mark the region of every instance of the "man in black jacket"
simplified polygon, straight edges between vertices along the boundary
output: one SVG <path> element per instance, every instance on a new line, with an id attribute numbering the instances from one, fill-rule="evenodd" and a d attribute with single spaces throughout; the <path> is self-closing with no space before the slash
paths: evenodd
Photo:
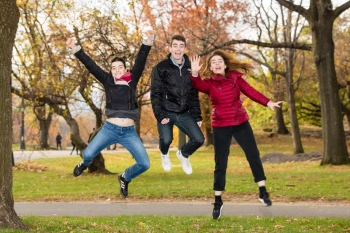
<path id="1" fill-rule="evenodd" d="M 204 143 L 204 136 L 200 129 L 202 122 L 199 100 L 197 90 L 193 88 L 190 78 L 191 66 L 187 55 L 184 53 L 186 49 L 186 39 L 181 35 L 176 35 L 172 37 L 170 47 L 170 53 L 167 58 L 160 62 L 153 68 L 151 76 L 152 80 L 151 89 L 151 99 L 153 111 L 157 121 L 157 125 L 160 139 L 159 146 L 161 153 L 162 163 L 163 169 L 167 172 L 171 170 L 171 163 L 169 155 L 169 148 L 173 138 L 173 126 L 175 125 L 189 137 L 189 141 L 181 147 L 181 148 L 176 154 L 182 165 L 183 170 L 187 174 L 192 174 L 192 168 L 188 158 Z"/>

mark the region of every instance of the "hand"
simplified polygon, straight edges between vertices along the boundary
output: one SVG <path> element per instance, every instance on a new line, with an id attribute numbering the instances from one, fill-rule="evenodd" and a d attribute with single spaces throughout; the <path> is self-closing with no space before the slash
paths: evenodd
<path id="1" fill-rule="evenodd" d="M 202 121 L 198 121 L 197 123 L 200 128 L 202 124 Z"/>
<path id="2" fill-rule="evenodd" d="M 151 29 L 146 31 L 145 33 L 144 31 L 144 37 L 145 37 L 147 38 L 143 38 L 149 40 L 154 40 L 156 33 L 156 31 L 151 28 Z"/>
<path id="3" fill-rule="evenodd" d="M 280 108 L 281 106 L 279 105 L 283 103 L 283 101 L 276 101 L 278 102 L 269 101 L 267 104 L 267 106 L 271 108 L 273 111 L 275 106 L 276 107 Z"/>
<path id="4" fill-rule="evenodd" d="M 161 124 L 166 124 L 170 122 L 169 118 L 164 118 L 161 122 Z"/>
<path id="5" fill-rule="evenodd" d="M 192 56 L 190 60 L 191 62 L 191 70 L 192 76 L 197 77 L 200 69 L 201 69 L 202 65 L 203 64 L 199 64 L 200 62 L 200 56 L 196 55 L 195 55 L 193 56 Z"/>
<path id="6" fill-rule="evenodd" d="M 66 44 L 66 46 L 73 50 L 74 50 L 76 46 L 74 40 L 74 38 L 70 37 L 72 38 L 67 39 Z"/>

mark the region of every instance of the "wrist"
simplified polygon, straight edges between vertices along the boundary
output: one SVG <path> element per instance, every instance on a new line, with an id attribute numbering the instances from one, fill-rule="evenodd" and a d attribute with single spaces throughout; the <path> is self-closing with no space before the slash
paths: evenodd
<path id="1" fill-rule="evenodd" d="M 199 73 L 197 72 L 193 72 L 191 73 L 193 77 L 198 77 Z"/>

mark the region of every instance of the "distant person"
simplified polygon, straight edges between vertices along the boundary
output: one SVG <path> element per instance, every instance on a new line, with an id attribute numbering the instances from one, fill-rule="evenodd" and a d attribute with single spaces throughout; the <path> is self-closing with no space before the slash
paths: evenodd
<path id="1" fill-rule="evenodd" d="M 189 141 L 182 146 L 175 154 L 182 164 L 183 171 L 188 175 L 192 173 L 192 167 L 188 158 L 204 143 L 204 136 L 200 129 L 202 121 L 198 92 L 191 84 L 190 73 L 191 66 L 188 57 L 185 53 L 186 49 L 186 40 L 184 36 L 180 35 L 176 35 L 171 38 L 170 47 L 170 52 L 165 59 L 158 63 L 153 69 L 151 75 L 151 102 L 153 111 L 157 121 L 157 126 L 159 134 L 159 147 L 161 154 L 162 166 L 165 172 L 169 172 L 172 166 L 169 154 L 169 148 L 173 140 L 173 127 L 176 126 L 189 137 Z"/>
<path id="2" fill-rule="evenodd" d="M 57 151 L 60 146 L 61 151 L 62 149 L 61 142 L 62 138 L 59 132 L 56 137 Z"/>
<path id="3" fill-rule="evenodd" d="M 75 45 L 73 38 L 68 39 L 66 43 L 75 55 L 85 66 L 90 72 L 104 87 L 106 99 L 106 108 L 105 113 L 107 118 L 104 124 L 97 134 L 90 142 L 87 147 L 82 153 L 83 160 L 74 168 L 73 175 L 78 176 L 82 174 L 84 170 L 88 168 L 96 156 L 105 148 L 115 143 L 119 143 L 127 149 L 135 159 L 136 163 L 126 169 L 123 173 L 118 175 L 118 179 L 120 186 L 120 192 L 123 197 L 128 197 L 128 184 L 135 178 L 149 169 L 150 165 L 150 161 L 147 152 L 138 135 L 135 129 L 134 123 L 139 119 L 140 113 L 136 98 L 137 85 L 141 77 L 146 64 L 147 58 L 154 40 L 155 32 L 151 30 L 143 39 L 142 44 L 139 49 L 132 70 L 128 73 L 125 60 L 119 57 L 113 58 L 110 70 L 106 71 L 102 70 L 84 51 L 80 46 Z"/>
<path id="4" fill-rule="evenodd" d="M 199 74 L 201 68 L 199 55 L 191 57 L 191 78 L 193 86 L 201 92 L 208 94 L 212 107 L 211 123 L 213 128 L 214 154 L 215 165 L 213 190 L 214 188 L 215 200 L 212 215 L 213 219 L 220 218 L 223 206 L 222 193 L 225 189 L 226 181 L 226 173 L 232 137 L 234 138 L 244 151 L 254 177 L 254 181 L 258 184 L 259 190 L 259 201 L 268 206 L 273 205 L 265 186 L 265 182 L 266 178 L 253 132 L 248 120 L 248 115 L 240 99 L 241 92 L 254 101 L 264 106 L 268 106 L 273 110 L 280 105 L 283 101 L 274 102 L 269 99 L 249 85 L 242 77 L 243 73 L 238 71 L 249 72 L 252 68 L 251 64 L 241 62 L 236 59 L 230 54 L 222 50 L 214 50 L 208 57 L 204 65 L 203 75 L 206 79 L 202 79 Z"/>
<path id="5" fill-rule="evenodd" d="M 75 142 L 71 141 L 72 147 L 73 147 L 71 153 L 70 154 L 71 156 L 75 148 L 76 150 L 76 155 L 78 155 L 78 149 L 74 143 Z"/>

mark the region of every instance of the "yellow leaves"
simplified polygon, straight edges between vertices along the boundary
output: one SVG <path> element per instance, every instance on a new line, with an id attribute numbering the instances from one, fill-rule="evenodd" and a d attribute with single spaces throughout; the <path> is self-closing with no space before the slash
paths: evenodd
<path id="1" fill-rule="evenodd" d="M 139 224 L 138 225 L 142 227 L 144 227 L 146 224 L 143 222 L 139 222 Z"/>

